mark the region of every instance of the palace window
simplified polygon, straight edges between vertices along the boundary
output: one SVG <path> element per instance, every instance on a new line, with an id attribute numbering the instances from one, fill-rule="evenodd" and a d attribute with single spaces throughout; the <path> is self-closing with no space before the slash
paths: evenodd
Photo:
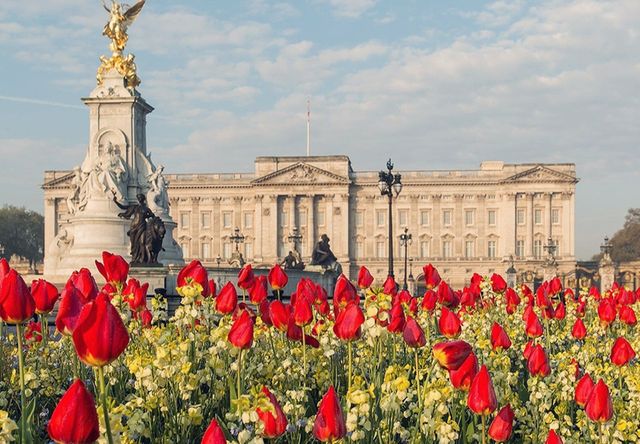
<path id="1" fill-rule="evenodd" d="M 464 217 L 465 215 L 465 225 L 468 226 L 473 225 L 474 223 L 475 215 L 475 211 L 472 209 L 467 209 L 469 210 L 465 210 Z"/>
<path id="2" fill-rule="evenodd" d="M 210 259 L 211 255 L 211 244 L 207 241 L 208 242 L 203 242 L 201 245 L 201 259 L 206 260 Z"/>
<path id="3" fill-rule="evenodd" d="M 209 212 L 202 212 L 201 215 L 201 228 L 205 229 L 209 229 L 211 226 L 211 213 Z"/>
<path id="4" fill-rule="evenodd" d="M 222 215 L 222 222 L 223 228 L 231 228 L 232 222 L 232 213 L 230 212 L 223 212 Z"/>
<path id="5" fill-rule="evenodd" d="M 283 210 L 281 210 L 280 215 L 280 227 L 287 227 L 288 225 L 288 212 Z"/>
<path id="6" fill-rule="evenodd" d="M 496 210 L 489 210 L 488 213 L 488 225 L 491 226 L 495 226 L 496 224 Z"/>
<path id="7" fill-rule="evenodd" d="M 552 209 L 552 223 L 555 224 L 559 224 L 560 222 L 560 209 L 556 208 Z"/>
<path id="8" fill-rule="evenodd" d="M 223 259 L 227 259 L 231 258 L 232 252 L 232 247 L 230 242 L 224 242 L 223 247 Z"/>
<path id="9" fill-rule="evenodd" d="M 538 225 L 542 224 L 542 209 L 536 208 L 534 211 L 534 222 L 537 226 Z"/>
<path id="10" fill-rule="evenodd" d="M 533 250 L 533 254 L 534 258 L 538 259 L 542 258 L 543 248 L 543 241 L 540 239 L 535 239 L 534 241 Z"/>
<path id="11" fill-rule="evenodd" d="M 387 251 L 386 246 L 384 241 L 377 241 L 376 244 L 376 257 L 379 258 L 385 258 L 386 256 Z"/>
<path id="12" fill-rule="evenodd" d="M 424 240 L 426 241 L 420 241 L 420 257 L 423 258 L 428 258 L 430 254 L 429 247 L 429 241 Z"/>
<path id="13" fill-rule="evenodd" d="M 450 258 L 453 256 L 452 241 L 450 240 L 443 240 L 442 243 L 442 254 L 443 258 Z"/>
<path id="14" fill-rule="evenodd" d="M 180 243 L 181 250 L 182 248 L 184 258 L 189 258 L 192 256 L 190 255 L 189 242 L 187 241 Z"/>
<path id="15" fill-rule="evenodd" d="M 300 227 L 306 227 L 307 225 L 307 214 L 308 214 L 306 209 L 300 209 L 299 212 L 298 217 L 299 215 L 299 220 L 298 222 Z"/>
<path id="16" fill-rule="evenodd" d="M 525 254 L 525 241 L 523 240 L 517 240 L 516 243 L 516 249 L 515 253 L 517 258 L 524 258 Z"/>
<path id="17" fill-rule="evenodd" d="M 245 242 L 244 247 L 244 253 L 245 259 L 249 259 L 253 258 L 253 244 L 250 242 Z"/>
<path id="18" fill-rule="evenodd" d="M 355 214 L 355 226 L 358 227 L 362 227 L 364 223 L 364 211 L 356 211 Z"/>
<path id="19" fill-rule="evenodd" d="M 408 211 L 406 210 L 400 210 L 398 213 L 398 214 L 399 227 L 406 227 L 408 222 Z"/>
<path id="20" fill-rule="evenodd" d="M 317 226 L 324 226 L 325 224 L 325 212 L 323 209 L 319 209 L 316 214 L 316 218 Z"/>
<path id="21" fill-rule="evenodd" d="M 497 253 L 496 251 L 497 249 L 497 242 L 494 240 L 489 240 L 487 244 L 487 254 L 488 258 L 495 258 Z"/>
<path id="22" fill-rule="evenodd" d="M 423 226 L 429 226 L 430 224 L 430 212 L 426 210 L 422 210 L 420 214 L 420 224 Z"/>
<path id="23" fill-rule="evenodd" d="M 376 213 L 376 223 L 378 227 L 381 227 L 385 225 L 386 221 L 386 210 L 377 210 Z"/>
<path id="24" fill-rule="evenodd" d="M 188 229 L 190 225 L 190 213 L 186 213 L 186 212 L 180 214 L 180 228 L 184 229 Z"/>
<path id="25" fill-rule="evenodd" d="M 445 226 L 450 226 L 452 223 L 452 210 L 444 210 L 442 214 L 443 218 L 442 218 L 444 227 Z"/>
<path id="26" fill-rule="evenodd" d="M 363 259 L 364 257 L 364 247 L 363 242 L 359 240 L 355 242 L 355 248 L 354 255 L 355 259 Z"/>
<path id="27" fill-rule="evenodd" d="M 525 223 L 525 210 L 523 209 L 518 209 L 517 211 L 517 215 L 516 217 L 518 226 L 519 225 L 524 225 Z"/>
<path id="28" fill-rule="evenodd" d="M 254 214 L 251 212 L 245 212 L 243 217 L 244 219 L 244 228 L 252 228 L 253 226 L 253 218 Z"/>
<path id="29" fill-rule="evenodd" d="M 475 241 L 471 240 L 466 240 L 465 243 L 465 258 L 471 258 L 475 256 Z"/>

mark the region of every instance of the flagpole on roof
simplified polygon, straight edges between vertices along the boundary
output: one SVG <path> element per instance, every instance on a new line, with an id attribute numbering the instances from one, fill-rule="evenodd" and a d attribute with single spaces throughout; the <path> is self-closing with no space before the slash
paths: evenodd
<path id="1" fill-rule="evenodd" d="M 310 101 L 311 100 L 307 99 L 307 111 L 306 128 L 307 132 L 306 149 L 306 153 L 307 157 L 310 156 Z"/>

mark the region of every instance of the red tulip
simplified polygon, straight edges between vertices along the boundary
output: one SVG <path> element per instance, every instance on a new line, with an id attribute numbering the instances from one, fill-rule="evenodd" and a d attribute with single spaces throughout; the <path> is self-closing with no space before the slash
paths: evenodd
<path id="1" fill-rule="evenodd" d="M 584 323 L 581 318 L 576 318 L 576 320 L 572 328 L 572 335 L 575 339 L 580 340 L 584 339 L 586 336 L 587 332 Z"/>
<path id="2" fill-rule="evenodd" d="M 430 290 L 436 287 L 441 282 L 441 278 L 436 268 L 431 265 L 433 264 L 429 264 L 422 268 L 427 290 Z"/>
<path id="3" fill-rule="evenodd" d="M 271 269 L 268 274 L 268 279 L 271 287 L 275 290 L 280 290 L 284 288 L 288 282 L 288 276 L 279 264 L 275 264 Z"/>
<path id="4" fill-rule="evenodd" d="M 226 315 L 232 313 L 236 308 L 238 299 L 237 294 L 235 287 L 232 282 L 227 282 L 220 291 L 218 295 L 215 300 L 216 308 L 218 312 Z"/>
<path id="5" fill-rule="evenodd" d="M 401 333 L 404 329 L 406 322 L 404 310 L 401 303 L 397 302 L 399 303 L 394 304 L 389 312 L 389 322 L 387 326 L 387 330 L 392 333 Z"/>
<path id="6" fill-rule="evenodd" d="M 515 312 L 515 308 L 521 303 L 520 298 L 514 289 L 508 287 L 505 292 L 505 298 L 507 306 L 507 313 L 511 314 Z"/>
<path id="7" fill-rule="evenodd" d="M 532 376 L 536 376 L 545 377 L 549 375 L 551 370 L 546 353 L 545 349 L 540 345 L 534 345 L 532 350 L 527 360 L 527 367 L 529 371 Z"/>
<path id="8" fill-rule="evenodd" d="M 338 314 L 333 328 L 334 332 L 338 338 L 349 341 L 359 338 L 361 333 L 361 325 L 364 323 L 365 319 L 364 315 L 358 303 L 352 302 L 342 311 Z"/>
<path id="9" fill-rule="evenodd" d="M 468 407 L 475 413 L 481 415 L 487 415 L 493 412 L 497 407 L 497 400 L 490 376 L 485 365 L 482 365 L 479 371 L 472 381 L 469 392 L 467 402 Z"/>
<path id="10" fill-rule="evenodd" d="M 238 277 L 238 287 L 245 290 L 249 290 L 253 286 L 255 278 L 251 264 L 246 264 L 240 271 Z"/>
<path id="11" fill-rule="evenodd" d="M 289 320 L 290 314 L 290 306 L 283 304 L 281 301 L 275 300 L 269 304 L 269 310 L 270 318 L 274 327 L 281 331 L 286 331 L 288 327 Z"/>
<path id="12" fill-rule="evenodd" d="M 138 313 L 146 309 L 147 295 L 149 284 L 145 283 L 143 285 L 133 289 L 133 293 L 128 299 L 128 301 L 131 311 Z"/>
<path id="13" fill-rule="evenodd" d="M 250 297 L 250 301 L 255 304 L 259 304 L 263 301 L 267 299 L 268 295 L 267 284 L 267 277 L 264 275 L 260 275 L 255 277 L 253 285 L 249 288 L 248 292 Z"/>
<path id="14" fill-rule="evenodd" d="M 507 286 L 506 282 L 501 275 L 494 273 L 493 273 L 490 279 L 491 280 L 492 290 L 497 293 L 502 293 L 506 290 Z"/>
<path id="15" fill-rule="evenodd" d="M 551 306 L 551 302 L 548 296 L 548 286 L 545 281 L 536 291 L 535 304 L 541 308 L 546 308 Z"/>
<path id="16" fill-rule="evenodd" d="M 438 362 L 440 366 L 448 370 L 457 370 L 467 358 L 472 351 L 471 347 L 467 342 L 460 340 L 455 341 L 451 341 L 439 343 L 433 346 L 432 352 L 434 357 Z"/>
<path id="17" fill-rule="evenodd" d="M 545 444 L 563 444 L 563 440 L 556 434 L 555 430 L 551 429 L 549 432 L 547 440 L 546 439 Z"/>
<path id="18" fill-rule="evenodd" d="M 452 370 L 448 370 L 450 379 L 453 386 L 457 389 L 468 391 L 475 375 L 478 373 L 478 366 L 477 359 L 474 353 L 470 353 L 458 369 Z"/>
<path id="19" fill-rule="evenodd" d="M 500 410 L 492 422 L 488 430 L 488 434 L 495 442 L 504 442 L 508 440 L 512 433 L 514 416 L 515 416 L 509 404 L 508 404 Z"/>
<path id="20" fill-rule="evenodd" d="M 449 285 L 445 281 L 441 281 L 438 287 L 437 295 L 438 297 L 438 301 L 443 305 L 450 306 L 450 307 L 455 305 L 455 296 L 453 291 Z"/>
<path id="21" fill-rule="evenodd" d="M 354 286 L 344 274 L 341 274 L 338 278 L 334 289 L 333 300 L 334 311 L 336 315 L 348 305 L 355 302 L 359 302 L 360 299 L 357 290 Z"/>
<path id="22" fill-rule="evenodd" d="M 295 303 L 293 306 L 293 318 L 296 325 L 300 326 L 304 326 L 309 324 L 313 319 L 313 313 L 312 308 L 310 302 L 306 298 L 302 297 L 297 297 Z"/>
<path id="23" fill-rule="evenodd" d="M 145 308 L 142 312 L 140 316 L 141 316 L 141 322 L 142 326 L 146 328 L 150 328 L 152 324 L 153 316 L 151 312 L 147 309 Z"/>
<path id="24" fill-rule="evenodd" d="M 407 345 L 411 347 L 416 348 L 423 347 L 426 343 L 426 339 L 423 330 L 417 322 L 413 317 L 409 316 L 407 319 L 405 326 L 403 330 L 403 338 Z"/>
<path id="25" fill-rule="evenodd" d="M 492 326 L 491 335 L 491 342 L 493 350 L 502 349 L 507 349 L 511 347 L 512 343 L 506 332 L 500 324 L 494 322 Z"/>
<path id="26" fill-rule="evenodd" d="M 630 307 L 626 305 L 622 305 L 619 311 L 619 317 L 620 321 L 629 326 L 635 326 L 637 323 L 637 319 L 634 310 Z"/>
<path id="27" fill-rule="evenodd" d="M 129 336 L 126 328 L 118 312 L 105 294 L 99 294 L 95 300 L 86 304 L 80 313 L 73 335 L 73 341 L 79 358 L 88 365 L 101 367 L 114 361 L 126 348 L 129 342 Z"/>
<path id="28" fill-rule="evenodd" d="M 610 357 L 613 364 L 620 367 L 625 365 L 629 363 L 636 355 L 636 354 L 631 345 L 624 337 L 618 337 L 614 343 L 612 348 Z"/>
<path id="29" fill-rule="evenodd" d="M 209 279 L 208 282 L 208 296 L 215 298 L 217 293 L 216 292 L 217 288 L 216 287 L 216 281 L 213 279 Z"/>
<path id="30" fill-rule="evenodd" d="M 82 296 L 79 290 L 72 285 L 68 286 L 62 291 L 61 298 L 55 322 L 57 330 L 61 333 L 67 336 L 71 336 L 76 326 L 78 318 L 83 307 Z"/>
<path id="31" fill-rule="evenodd" d="M 226 444 L 227 442 L 223 431 L 216 420 L 217 419 L 212 419 L 202 439 L 201 444 Z"/>
<path id="32" fill-rule="evenodd" d="M 254 323 L 248 311 L 243 310 L 240 316 L 234 322 L 228 334 L 228 341 L 234 346 L 241 349 L 247 349 L 252 346 L 254 330 Z"/>
<path id="33" fill-rule="evenodd" d="M 527 317 L 525 329 L 527 336 L 531 338 L 535 338 L 540 337 L 543 333 L 543 328 L 540 322 L 538 317 L 532 309 Z"/>
<path id="34" fill-rule="evenodd" d="M 373 277 L 369 271 L 365 266 L 361 266 L 361 267 L 358 274 L 358 279 L 357 283 L 359 288 L 364 289 L 369 288 L 375 279 Z"/>
<path id="35" fill-rule="evenodd" d="M 460 335 L 461 331 L 461 322 L 457 315 L 448 309 L 447 307 L 443 306 L 441 310 L 441 314 L 440 318 L 438 322 L 439 329 L 442 335 L 450 339 L 454 338 Z"/>
<path id="36" fill-rule="evenodd" d="M 585 410 L 587 417 L 594 422 L 601 422 L 603 423 L 609 421 L 613 415 L 613 409 L 612 402 L 607 385 L 606 385 L 601 378 L 594 387 L 591 395 L 586 405 Z"/>
<path id="37" fill-rule="evenodd" d="M 99 292 L 97 285 L 90 271 L 86 268 L 82 268 L 78 271 L 72 273 L 65 286 L 72 285 L 78 289 L 81 295 L 83 304 L 94 300 Z"/>
<path id="38" fill-rule="evenodd" d="M 273 409 L 273 413 L 270 411 L 264 411 L 259 407 L 255 410 L 259 418 L 263 424 L 264 428 L 262 435 L 267 438 L 275 439 L 285 433 L 288 422 L 284 413 L 276 398 L 264 385 L 262 388 L 262 392 L 269 400 Z"/>
<path id="39" fill-rule="evenodd" d="M 47 426 L 47 431 L 51 439 L 58 443 L 62 443 L 69 444 L 73 443 L 82 444 L 95 442 L 100 437 L 99 423 L 94 399 L 81 380 L 76 379 L 61 398 L 54 410 Z"/>
<path id="40" fill-rule="evenodd" d="M 346 425 L 344 416 L 338 399 L 333 386 L 332 385 L 323 397 L 319 405 L 317 414 L 313 428 L 313 434 L 315 438 L 322 442 L 332 442 L 343 438 L 346 434 Z"/>
<path id="41" fill-rule="evenodd" d="M 22 278 L 14 269 L 10 269 L 2 281 L 0 288 L 0 316 L 6 323 L 13 324 L 20 324 L 29 319 L 34 315 L 36 307 L 35 302 L 27 286 Z"/>
<path id="42" fill-rule="evenodd" d="M 427 290 L 424 295 L 423 298 L 421 305 L 421 308 L 430 312 L 434 310 L 437 302 L 438 301 L 438 297 L 436 292 L 432 290 Z"/>
<path id="43" fill-rule="evenodd" d="M 565 306 L 561 301 L 556 307 L 554 310 L 554 318 L 558 320 L 562 320 L 565 318 L 566 314 L 566 308 Z"/>
<path id="44" fill-rule="evenodd" d="M 205 297 L 209 295 L 209 285 L 207 272 L 199 260 L 194 260 L 180 270 L 177 277 L 176 288 L 179 294 L 192 295 L 192 291 Z"/>
<path id="45" fill-rule="evenodd" d="M 586 300 L 582 299 L 580 300 L 579 300 L 576 306 L 576 315 L 581 318 L 585 316 L 586 310 Z"/>
<path id="46" fill-rule="evenodd" d="M 388 276 L 383 285 L 383 293 L 388 295 L 395 296 L 397 293 L 397 284 L 393 276 Z"/>
<path id="47" fill-rule="evenodd" d="M 24 336 L 27 341 L 41 342 L 43 338 L 42 332 L 41 323 L 32 321 L 27 324 L 25 331 Z"/>
<path id="48" fill-rule="evenodd" d="M 606 328 L 615 320 L 616 316 L 616 310 L 615 303 L 609 299 L 603 299 L 599 304 L 597 309 L 600 320 L 601 325 Z"/>
<path id="49" fill-rule="evenodd" d="M 577 404 L 581 407 L 585 407 L 590 397 L 592 392 L 595 385 L 593 381 L 588 373 L 587 373 L 577 382 L 575 390 L 575 396 L 574 398 Z"/>
<path id="50" fill-rule="evenodd" d="M 39 314 L 45 314 L 49 313 L 53 310 L 55 303 L 58 299 L 59 295 L 58 289 L 52 284 L 42 279 L 33 280 L 31 286 L 31 294 L 35 302 L 35 312 Z"/>
<path id="51" fill-rule="evenodd" d="M 10 267 L 6 259 L 4 258 L 0 258 L 0 285 L 5 276 L 9 273 Z"/>
<path id="52" fill-rule="evenodd" d="M 95 264 L 100 274 L 104 277 L 106 282 L 111 284 L 111 285 L 120 290 L 126 281 L 129 270 L 129 264 L 123 257 L 104 251 L 102 254 L 103 263 L 96 260 Z"/>

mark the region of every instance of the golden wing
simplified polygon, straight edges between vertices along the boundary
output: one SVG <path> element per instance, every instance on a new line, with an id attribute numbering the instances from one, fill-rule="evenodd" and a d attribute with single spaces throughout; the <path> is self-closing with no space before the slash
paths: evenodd
<path id="1" fill-rule="evenodd" d="M 105 0 L 102 0 L 102 4 L 105 10 L 109 13 L 111 13 L 111 8 L 106 5 Z"/>
<path id="2" fill-rule="evenodd" d="M 142 9 L 144 5 L 146 0 L 139 0 L 136 4 L 131 7 L 123 14 L 125 27 L 131 25 L 136 19 Z"/>

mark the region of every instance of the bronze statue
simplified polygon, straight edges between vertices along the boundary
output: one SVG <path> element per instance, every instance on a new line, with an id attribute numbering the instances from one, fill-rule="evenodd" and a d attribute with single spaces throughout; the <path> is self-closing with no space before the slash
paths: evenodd
<path id="1" fill-rule="evenodd" d="M 137 194 L 138 203 L 129 205 L 120 204 L 117 200 L 115 194 L 113 200 L 117 206 L 124 211 L 118 214 L 120 218 L 131 219 L 130 229 L 127 233 L 130 239 L 131 247 L 131 264 L 156 264 L 158 254 L 162 249 L 162 241 L 166 232 L 163 222 L 147 207 L 145 194 Z"/>
<path id="2" fill-rule="evenodd" d="M 286 256 L 280 264 L 282 266 L 286 269 L 296 269 L 300 270 L 304 269 L 304 264 L 300 258 L 298 252 L 294 250 L 295 251 L 289 251 L 288 255 Z"/>
<path id="3" fill-rule="evenodd" d="M 329 240 L 330 240 L 326 234 L 323 234 L 320 240 L 315 247 L 312 253 L 311 261 L 310 265 L 320 265 L 326 267 L 330 267 L 337 262 L 337 259 L 331 250 L 329 244 Z"/>

